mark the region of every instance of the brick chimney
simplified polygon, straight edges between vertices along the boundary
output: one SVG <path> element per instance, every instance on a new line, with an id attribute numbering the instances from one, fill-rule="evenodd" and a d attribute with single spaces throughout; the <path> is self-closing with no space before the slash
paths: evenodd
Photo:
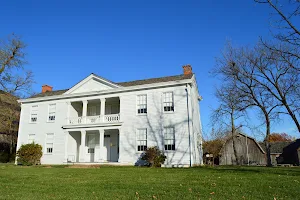
<path id="1" fill-rule="evenodd" d="M 43 85 L 42 88 L 42 93 L 48 92 L 53 90 L 51 89 L 54 88 L 48 85 Z"/>
<path id="2" fill-rule="evenodd" d="M 191 65 L 187 64 L 188 65 L 184 65 L 183 68 L 183 74 L 185 75 L 189 75 L 193 73 L 192 70 L 192 69 Z"/>

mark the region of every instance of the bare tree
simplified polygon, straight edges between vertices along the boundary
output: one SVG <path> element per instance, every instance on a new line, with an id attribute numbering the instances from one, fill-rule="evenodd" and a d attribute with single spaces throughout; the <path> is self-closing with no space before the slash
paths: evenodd
<path id="1" fill-rule="evenodd" d="M 254 0 L 255 2 L 268 5 L 272 10 L 273 11 L 272 24 L 274 28 L 273 24 L 274 24 L 277 31 L 274 35 L 275 38 L 285 43 L 289 43 L 297 48 L 299 48 L 300 44 L 300 30 L 296 25 L 296 21 L 299 20 L 300 12 L 300 1 L 298 0 L 292 0 L 281 2 L 283 1 L 275 0 Z"/>
<path id="2" fill-rule="evenodd" d="M 19 37 L 14 34 L 13 34 L 6 39 L 0 41 L 0 74 L 2 74 L 5 70 L 13 68 L 21 68 L 26 62 L 24 59 L 25 55 L 24 50 L 26 46 L 20 39 L 20 37 Z"/>
<path id="3" fill-rule="evenodd" d="M 216 72 L 223 77 L 226 81 L 230 83 L 234 83 L 234 87 L 236 88 L 238 97 L 241 103 L 241 109 L 258 108 L 264 121 L 265 127 L 266 128 L 265 137 L 269 138 L 271 130 L 271 121 L 278 119 L 278 114 L 277 110 L 282 104 L 275 99 L 274 96 L 269 93 L 268 88 L 261 85 L 261 77 L 260 79 L 258 67 L 268 65 L 269 60 L 264 57 L 266 56 L 259 51 L 251 50 L 245 48 L 234 48 L 229 44 L 228 44 L 224 54 L 218 61 Z M 267 153 L 267 165 L 271 166 L 270 146 L 268 138 L 265 142 Z"/>
<path id="4" fill-rule="evenodd" d="M 33 75 L 31 71 L 24 69 L 24 65 L 27 63 L 25 59 L 25 54 L 24 49 L 25 51 L 26 46 L 23 41 L 19 37 L 13 34 L 5 39 L 0 41 L 0 89 L 13 95 L 22 96 L 30 94 L 31 90 L 31 86 L 33 82 Z"/>
<path id="5" fill-rule="evenodd" d="M 13 34 L 7 38 L 0 41 L 0 107 L 0 119 L 1 127 L 0 125 L 1 132 L 7 135 L 7 138 L 9 138 L 10 148 L 9 154 L 12 155 L 15 147 L 15 143 L 17 136 L 18 123 L 19 119 L 20 107 L 17 101 L 18 97 L 25 97 L 31 94 L 31 86 L 33 82 L 33 75 L 31 71 L 25 69 L 24 66 L 26 63 L 24 51 L 26 47 L 21 38 Z"/>
<path id="6" fill-rule="evenodd" d="M 259 85 L 261 87 L 268 92 L 269 96 L 275 98 L 278 103 L 282 105 L 286 110 L 279 113 L 286 114 L 290 116 L 294 122 L 299 132 L 300 132 L 300 125 L 298 117 L 299 117 L 300 105 L 298 99 L 300 93 L 299 89 L 300 83 L 300 72 L 298 68 L 300 60 L 296 59 L 294 56 L 290 56 L 286 54 L 281 51 L 274 51 L 268 48 L 264 44 L 259 44 L 253 50 L 257 55 L 257 59 L 249 59 L 255 70 L 253 78 Z M 278 49 L 285 49 L 286 47 L 278 44 Z"/>
<path id="7" fill-rule="evenodd" d="M 272 15 L 271 20 L 272 24 L 271 28 L 275 41 L 271 42 L 265 41 L 261 38 L 261 44 L 255 48 L 261 53 L 268 64 L 266 65 L 257 66 L 258 72 L 260 79 L 259 81 L 264 88 L 268 90 L 271 95 L 283 105 L 286 111 L 281 113 L 290 115 L 300 133 L 299 112 L 300 106 L 298 100 L 300 96 L 299 86 L 300 64 L 300 31 L 299 27 L 300 13 L 300 1 L 298 0 L 281 1 L 277 0 L 253 0 L 261 4 L 268 5 L 272 11 Z"/>
<path id="8" fill-rule="evenodd" d="M 239 159 L 237 153 L 236 144 L 234 138 L 236 134 L 237 129 L 241 126 L 237 126 L 237 120 L 245 116 L 245 112 L 241 109 L 242 105 L 240 100 L 236 89 L 234 85 L 233 84 L 231 85 L 224 85 L 216 89 L 216 91 L 215 95 L 217 98 L 219 102 L 219 106 L 217 109 L 213 110 L 213 112 L 211 116 L 211 120 L 214 127 L 217 127 L 214 134 L 218 135 L 217 139 L 218 138 L 223 137 L 226 135 L 228 138 L 228 129 L 230 129 L 229 133 L 230 133 L 229 137 L 232 138 L 234 155 L 236 164 L 238 165 L 240 164 Z"/>
<path id="9" fill-rule="evenodd" d="M 8 93 L 1 91 L 0 92 L 0 111 L 1 109 L 0 116 L 0 123 L 1 121 L 0 128 L 0 132 L 5 134 L 6 136 L 6 140 L 9 144 L 9 155 L 13 155 L 17 139 L 18 123 L 20 115 L 20 107 L 17 101 L 17 97 L 14 96 Z"/>

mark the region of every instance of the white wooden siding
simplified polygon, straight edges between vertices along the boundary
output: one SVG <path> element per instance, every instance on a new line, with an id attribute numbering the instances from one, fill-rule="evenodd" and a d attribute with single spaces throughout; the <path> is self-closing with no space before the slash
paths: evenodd
<path id="1" fill-rule="evenodd" d="M 114 96 L 120 98 L 120 112 L 122 124 L 120 128 L 119 141 L 119 162 L 135 164 L 141 153 L 137 152 L 136 141 L 136 128 L 147 128 L 148 139 L 147 146 L 157 146 L 164 151 L 163 140 L 163 128 L 166 126 L 174 126 L 175 130 L 175 151 L 166 151 L 167 159 L 166 164 L 176 164 L 189 165 L 188 126 L 187 119 L 186 90 L 185 92 L 186 85 L 176 86 L 138 91 L 115 94 Z M 60 100 L 55 100 L 31 103 L 23 103 L 21 113 L 19 130 L 18 149 L 22 143 L 27 143 L 28 134 L 35 134 L 35 138 L 37 143 L 41 144 L 44 148 L 46 133 L 54 133 L 55 137 L 54 140 L 53 155 L 43 155 L 42 160 L 42 164 L 63 164 L 65 155 L 65 133 L 61 126 L 66 125 L 67 112 L 67 100 L 62 99 Z M 202 161 L 202 157 L 197 150 L 198 139 L 201 134 L 199 107 L 195 88 L 190 89 L 190 107 L 191 111 L 190 116 L 193 122 L 191 127 L 192 141 L 192 164 L 200 164 Z M 174 95 L 174 113 L 163 113 L 162 96 L 163 92 L 167 92 L 172 91 Z M 147 115 L 137 115 L 136 98 L 140 94 L 147 94 Z M 38 116 L 38 122 L 34 124 L 29 123 L 30 109 L 33 104 L 39 105 Z M 48 112 L 48 105 L 52 103 L 56 103 L 56 117 L 55 122 L 47 122 Z M 76 145 L 75 138 L 68 136 L 68 149 L 75 149 L 69 146 Z M 95 99 L 112 97 L 112 95 L 94 96 Z M 80 131 L 76 139 L 80 141 Z M 76 154 L 76 152 L 68 152 L 68 154 Z M 70 110 L 72 116 L 74 111 Z"/>

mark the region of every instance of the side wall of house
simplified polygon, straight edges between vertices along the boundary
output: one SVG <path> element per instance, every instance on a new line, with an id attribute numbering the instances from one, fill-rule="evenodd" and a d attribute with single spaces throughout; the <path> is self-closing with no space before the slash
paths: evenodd
<path id="1" fill-rule="evenodd" d="M 183 85 L 172 87 L 162 88 L 125 93 L 120 98 L 120 105 L 121 121 L 125 121 L 124 122 L 121 128 L 120 139 L 120 156 L 119 161 L 124 162 L 135 163 L 139 161 L 139 158 L 142 152 L 138 152 L 136 141 L 137 137 L 136 132 L 137 129 L 146 128 L 147 130 L 148 147 L 157 146 L 164 151 L 164 131 L 163 133 L 164 127 L 168 127 L 173 126 L 175 129 L 175 151 L 165 151 L 167 158 L 165 165 L 175 165 L 180 164 L 185 165 L 189 165 L 189 147 L 188 134 L 187 111 L 186 87 Z M 170 113 L 163 113 L 163 92 L 173 92 L 174 96 L 174 112 Z M 136 99 L 139 94 L 147 94 L 147 115 L 137 115 Z"/>
<path id="2" fill-rule="evenodd" d="M 32 103 L 22 104 L 19 129 L 17 149 L 19 149 L 22 144 L 28 144 L 28 138 L 30 133 L 35 135 L 34 139 L 36 144 L 37 143 L 43 146 L 43 155 L 41 161 L 44 164 L 62 164 L 64 160 L 65 142 L 65 135 L 61 125 L 66 124 L 67 112 L 67 104 L 65 100 L 58 100 L 54 101 L 49 101 Z M 53 152 L 51 155 L 47 155 L 45 147 L 46 143 L 46 133 L 54 133 Z M 56 117 L 55 122 L 48 122 L 48 105 L 56 102 Z M 31 106 L 38 105 L 38 115 L 36 123 L 30 123 Z"/>
<path id="3" fill-rule="evenodd" d="M 200 117 L 200 107 L 198 97 L 198 93 L 197 89 L 196 84 L 193 84 L 191 88 L 191 98 L 190 110 L 192 118 L 191 117 L 192 131 L 192 156 L 193 164 L 198 165 L 199 165 L 203 164 L 202 155 L 203 155 L 202 146 L 202 127 Z"/>
<path id="4" fill-rule="evenodd" d="M 240 163 L 243 165 L 247 165 L 248 163 L 248 156 L 249 158 L 249 164 L 252 165 L 265 165 L 266 163 L 265 154 L 264 154 L 253 140 L 247 137 L 241 135 L 237 135 L 240 137 L 234 137 L 235 142 L 236 146 L 237 155 Z M 236 161 L 234 153 L 233 144 L 233 139 L 228 139 L 221 150 L 220 165 L 236 165 Z M 248 155 L 247 152 L 247 145 L 248 147 Z M 247 139 L 247 144 L 246 142 Z"/>

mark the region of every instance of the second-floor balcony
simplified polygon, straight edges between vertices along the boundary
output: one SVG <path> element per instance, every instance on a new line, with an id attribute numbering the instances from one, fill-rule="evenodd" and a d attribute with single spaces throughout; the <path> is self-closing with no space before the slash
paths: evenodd
<path id="1" fill-rule="evenodd" d="M 120 122 L 120 114 L 107 114 L 109 115 L 104 115 L 88 116 L 74 117 L 68 118 L 68 125 L 72 125 L 89 124 L 106 123 L 113 123 Z"/>
<path id="2" fill-rule="evenodd" d="M 120 122 L 120 102 L 119 97 L 115 97 L 111 98 L 107 98 L 76 101 L 69 102 L 67 122 L 66 125 L 70 125 L 70 126 L 74 125 L 97 124 L 107 124 L 116 123 Z"/>

